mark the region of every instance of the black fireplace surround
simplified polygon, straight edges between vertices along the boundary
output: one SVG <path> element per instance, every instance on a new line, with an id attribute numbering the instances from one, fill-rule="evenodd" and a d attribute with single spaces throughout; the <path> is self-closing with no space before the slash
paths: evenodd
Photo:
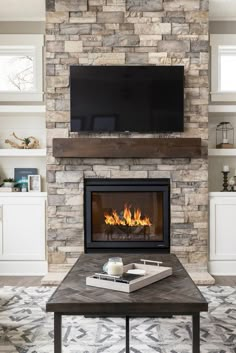
<path id="1" fill-rule="evenodd" d="M 147 252 L 168 253 L 170 250 L 170 179 L 85 179 L 84 184 L 84 213 L 85 235 L 85 253 L 98 252 Z"/>

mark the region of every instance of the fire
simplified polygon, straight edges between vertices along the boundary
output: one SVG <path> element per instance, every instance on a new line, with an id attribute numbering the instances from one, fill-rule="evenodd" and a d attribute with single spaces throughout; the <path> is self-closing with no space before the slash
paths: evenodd
<path id="1" fill-rule="evenodd" d="M 123 214 L 123 218 L 119 216 L 116 210 L 112 210 L 112 214 L 104 213 L 105 220 L 105 224 L 110 225 L 132 226 L 151 226 L 152 224 L 149 218 L 150 217 L 145 216 L 142 218 L 141 210 L 139 208 L 135 209 L 134 208 L 133 216 L 131 210 L 131 204 L 129 207 L 126 203 L 124 206 Z"/>

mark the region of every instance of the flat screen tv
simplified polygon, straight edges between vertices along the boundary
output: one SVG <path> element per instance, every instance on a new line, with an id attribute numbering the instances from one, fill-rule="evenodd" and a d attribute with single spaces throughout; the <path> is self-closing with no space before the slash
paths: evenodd
<path id="1" fill-rule="evenodd" d="M 184 128 L 184 70 L 183 66 L 72 66 L 70 70 L 71 102 L 71 131 L 76 132 L 160 132 L 181 132 Z"/>

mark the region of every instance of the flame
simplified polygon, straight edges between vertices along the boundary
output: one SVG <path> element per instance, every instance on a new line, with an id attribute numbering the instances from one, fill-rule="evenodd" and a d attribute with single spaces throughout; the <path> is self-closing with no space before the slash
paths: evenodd
<path id="1" fill-rule="evenodd" d="M 145 216 L 143 219 L 140 208 L 134 209 L 134 210 L 133 216 L 131 210 L 131 205 L 129 206 L 125 203 L 123 212 L 123 216 L 121 219 L 116 210 L 112 210 L 112 214 L 104 213 L 105 220 L 105 224 L 110 225 L 114 225 L 131 226 L 129 227 L 136 226 L 151 226 L 152 224 L 149 218 L 150 217 Z"/>

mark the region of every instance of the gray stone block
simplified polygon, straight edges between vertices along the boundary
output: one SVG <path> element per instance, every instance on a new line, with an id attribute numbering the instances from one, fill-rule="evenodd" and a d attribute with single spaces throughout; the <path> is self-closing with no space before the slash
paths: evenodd
<path id="1" fill-rule="evenodd" d="M 194 52 L 208 52 L 209 48 L 209 42 L 207 41 L 193 41 L 191 44 L 191 51 Z"/>
<path id="2" fill-rule="evenodd" d="M 148 12 L 149 11 L 162 11 L 163 9 L 163 0 L 127 0 L 126 5 L 126 10 L 129 11 L 140 11 L 140 12 L 144 11 Z"/>
<path id="3" fill-rule="evenodd" d="M 135 46 L 139 45 L 139 36 L 137 35 L 133 35 L 117 34 L 113 34 L 115 35 L 104 36 L 103 39 L 102 44 L 103 42 L 103 46 L 126 47 L 126 46 L 130 47 L 131 46 Z"/>
<path id="4" fill-rule="evenodd" d="M 115 12 L 98 12 L 97 15 L 97 23 L 123 23 L 124 21 L 124 12 L 120 12 L 119 11 Z"/>
<path id="5" fill-rule="evenodd" d="M 91 32 L 91 24 L 70 24 L 66 23 L 60 25 L 60 34 L 76 35 L 83 34 L 90 34 Z"/>
<path id="6" fill-rule="evenodd" d="M 56 11 L 87 11 L 87 0 L 55 0 L 55 7 Z"/>
<path id="7" fill-rule="evenodd" d="M 149 64 L 148 63 L 148 53 L 126 53 L 126 64 L 139 65 Z"/>
<path id="8" fill-rule="evenodd" d="M 189 52 L 190 50 L 190 42 L 185 40 L 181 41 L 171 41 L 163 40 L 165 41 L 160 41 L 157 45 L 157 51 L 160 52 L 174 52 L 172 53 L 179 52 L 184 52 L 182 53 Z"/>

